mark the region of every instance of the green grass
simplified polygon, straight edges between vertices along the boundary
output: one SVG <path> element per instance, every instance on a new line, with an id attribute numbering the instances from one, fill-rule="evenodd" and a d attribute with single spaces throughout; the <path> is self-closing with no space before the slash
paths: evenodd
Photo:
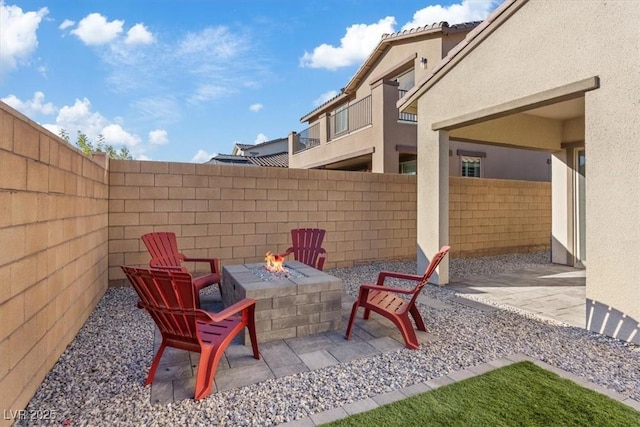
<path id="1" fill-rule="evenodd" d="M 518 363 L 418 395 L 328 424 L 328 426 L 364 426 L 368 427 L 389 426 L 582 426 L 596 427 L 603 426 L 640 426 L 640 412 L 606 396 L 580 386 L 527 361 Z"/>

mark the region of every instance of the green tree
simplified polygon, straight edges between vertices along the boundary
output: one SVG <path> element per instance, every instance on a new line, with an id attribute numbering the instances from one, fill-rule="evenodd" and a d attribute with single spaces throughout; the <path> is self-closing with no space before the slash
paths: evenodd
<path id="1" fill-rule="evenodd" d="M 105 152 L 110 158 L 132 160 L 133 157 L 127 147 L 123 147 L 119 150 L 117 150 L 111 145 L 105 143 L 104 136 L 100 133 L 96 146 L 92 143 L 84 132 L 78 131 L 77 134 L 76 145 L 85 155 L 89 156 L 94 152 Z M 64 129 L 60 129 L 59 134 L 58 135 L 70 144 L 70 138 L 68 132 Z"/>

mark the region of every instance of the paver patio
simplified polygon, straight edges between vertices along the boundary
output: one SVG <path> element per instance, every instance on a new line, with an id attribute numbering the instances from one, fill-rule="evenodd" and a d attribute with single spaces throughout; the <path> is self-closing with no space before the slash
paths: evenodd
<path id="1" fill-rule="evenodd" d="M 317 369 L 404 348 L 402 336 L 390 321 L 372 312 L 370 320 L 364 321 L 360 310 L 351 339 L 344 340 L 344 330 L 354 299 L 352 295 L 344 294 L 342 300 L 343 330 L 268 342 L 260 345 L 261 360 L 256 360 L 252 356 L 250 347 L 240 345 L 242 338 L 228 348 L 218 367 L 212 393 L 250 385 L 271 379 Z M 584 275 L 578 270 L 561 265 L 549 265 L 543 267 L 506 273 L 472 277 L 454 281 L 448 286 L 460 293 L 453 301 L 487 312 L 499 309 L 494 306 L 466 298 L 465 294 L 479 297 L 491 303 L 509 305 L 545 318 L 564 322 L 574 326 L 584 327 L 585 307 Z M 167 348 L 159 366 L 151 391 L 151 402 L 160 404 L 192 398 L 199 354 Z M 221 310 L 222 304 L 217 293 L 202 297 L 203 308 L 213 311 Z M 435 310 L 447 310 L 451 305 L 423 295 L 417 301 Z M 416 330 L 421 345 L 437 339 L 434 335 Z M 161 339 L 158 332 L 155 339 L 155 352 Z"/>

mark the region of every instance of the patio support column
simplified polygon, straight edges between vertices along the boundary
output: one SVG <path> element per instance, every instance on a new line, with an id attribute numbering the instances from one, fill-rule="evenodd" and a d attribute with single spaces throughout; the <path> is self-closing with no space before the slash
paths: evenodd
<path id="1" fill-rule="evenodd" d="M 417 274 L 423 274 L 432 256 L 444 245 L 449 244 L 449 136 L 447 131 L 433 131 L 424 126 L 419 126 L 418 132 L 417 215 Z M 447 257 L 441 263 L 431 281 L 440 285 L 449 283 L 449 266 Z"/>
<path id="2" fill-rule="evenodd" d="M 573 192 L 572 188 L 573 172 L 568 150 L 564 150 L 553 153 L 551 158 L 552 164 L 552 225 L 551 248 L 552 263 L 568 265 L 573 265 Z"/>

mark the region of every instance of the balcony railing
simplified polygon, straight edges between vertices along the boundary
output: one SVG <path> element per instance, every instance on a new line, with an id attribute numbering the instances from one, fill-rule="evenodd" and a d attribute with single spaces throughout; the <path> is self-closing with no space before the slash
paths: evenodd
<path id="1" fill-rule="evenodd" d="M 355 131 L 372 123 L 371 96 L 367 96 L 353 104 L 334 111 L 329 118 L 329 141 L 344 134 Z"/>
<path id="2" fill-rule="evenodd" d="M 302 131 L 297 135 L 293 145 L 293 154 L 303 151 L 316 146 L 320 145 L 320 128 L 319 123 L 317 123 Z"/>
<path id="3" fill-rule="evenodd" d="M 417 115 L 408 113 L 402 112 L 399 111 L 399 120 L 403 121 L 412 122 L 417 122 Z M 402 90 L 398 90 L 399 95 L 398 99 L 400 99 L 409 91 L 405 90 Z"/>

